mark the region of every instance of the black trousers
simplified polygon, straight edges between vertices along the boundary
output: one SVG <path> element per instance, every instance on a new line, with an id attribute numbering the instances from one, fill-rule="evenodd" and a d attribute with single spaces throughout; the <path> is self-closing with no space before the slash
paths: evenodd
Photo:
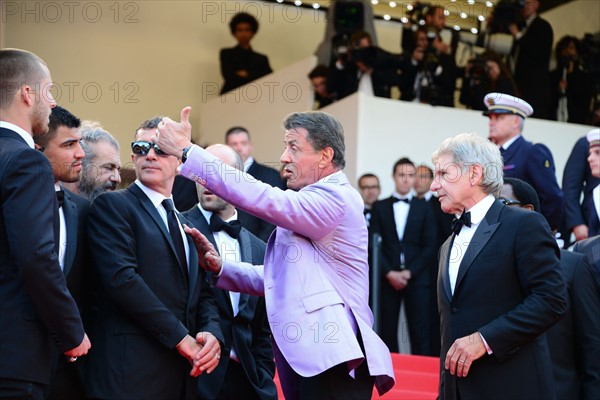
<path id="1" fill-rule="evenodd" d="M 366 362 L 365 360 L 355 371 L 355 377 L 353 378 L 349 375 L 347 363 L 343 363 L 333 367 L 313 377 L 299 377 L 299 400 L 366 400 L 371 399 L 373 391 L 374 377 L 370 376 Z"/>
<path id="2" fill-rule="evenodd" d="M 229 360 L 225 379 L 218 395 L 217 400 L 234 400 L 239 399 L 256 400 L 260 400 L 260 398 L 252 385 L 251 385 L 241 364 L 233 360 Z"/>
<path id="3" fill-rule="evenodd" d="M 38 383 L 26 381 L 0 378 L 0 399 L 21 400 L 44 400 L 44 391 L 45 385 Z"/>

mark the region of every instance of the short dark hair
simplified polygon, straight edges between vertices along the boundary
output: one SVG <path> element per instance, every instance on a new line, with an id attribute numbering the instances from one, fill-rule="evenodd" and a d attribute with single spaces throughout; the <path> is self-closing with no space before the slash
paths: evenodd
<path id="1" fill-rule="evenodd" d="M 46 134 L 34 137 L 34 141 L 41 146 L 46 146 L 56 135 L 58 128 L 62 126 L 69 128 L 78 128 L 82 125 L 80 119 L 64 108 L 57 105 L 56 107 L 52 108 L 49 120 L 48 131 Z"/>
<path id="2" fill-rule="evenodd" d="M 432 168 L 427 165 L 423 163 L 417 166 L 417 170 L 419 168 L 423 168 L 427 169 L 429 177 L 432 178 L 434 177 L 434 172 Z"/>
<path id="3" fill-rule="evenodd" d="M 241 133 L 243 132 L 247 134 L 247 135 L 250 140 L 250 135 L 248 130 L 246 128 L 239 126 L 235 126 L 231 128 L 227 130 L 227 131 L 225 134 L 225 142 L 227 142 L 228 137 L 231 135 Z"/>
<path id="4" fill-rule="evenodd" d="M 358 181 L 359 189 L 360 187 L 360 183 L 363 179 L 368 178 L 373 178 L 377 179 L 377 180 L 379 184 L 379 179 L 375 174 L 371 173 L 365 173 L 359 177 Z"/>
<path id="5" fill-rule="evenodd" d="M 241 23 L 245 23 L 249 24 L 251 29 L 254 34 L 256 34 L 259 28 L 259 24 L 257 20 L 253 15 L 243 12 L 234 15 L 229 24 L 231 33 L 233 36 L 237 28 L 237 25 Z"/>
<path id="6" fill-rule="evenodd" d="M 345 168 L 345 147 L 343 127 L 335 117 L 327 113 L 316 111 L 310 111 L 308 112 L 298 112 L 290 114 L 284 121 L 283 125 L 286 130 L 304 128 L 308 132 L 307 139 L 315 151 L 323 150 L 328 147 L 332 148 L 334 152 L 332 162 L 335 167 L 341 169 Z"/>
<path id="7" fill-rule="evenodd" d="M 513 193 L 516 198 L 513 200 L 517 200 L 523 205 L 530 204 L 534 207 L 534 211 L 541 212 L 541 206 L 539 198 L 534 188 L 528 183 L 520 179 L 510 178 L 504 177 L 504 183 L 510 185 L 512 188 Z"/>
<path id="8" fill-rule="evenodd" d="M 412 162 L 408 157 L 404 157 L 400 159 L 394 164 L 394 166 L 392 172 L 392 174 L 395 174 L 397 168 L 402 165 L 410 165 L 415 166 L 414 162 Z"/>
<path id="9" fill-rule="evenodd" d="M 28 51 L 17 49 L 0 49 L 0 108 L 5 108 L 11 106 L 15 93 L 24 85 L 33 86 L 40 81 L 43 75 L 42 66 L 46 65 L 44 61 L 36 55 Z M 40 90 L 44 88 L 36 88 Z"/>
<path id="10" fill-rule="evenodd" d="M 152 129 L 156 129 L 164 117 L 160 116 L 157 116 L 150 119 L 143 121 L 134 132 L 134 139 L 137 138 L 137 134 L 140 129 L 145 130 Z"/>
<path id="11" fill-rule="evenodd" d="M 330 74 L 330 70 L 327 66 L 323 65 L 317 65 L 316 67 L 311 70 L 308 76 L 309 80 L 317 77 L 323 77 L 327 78 Z"/>

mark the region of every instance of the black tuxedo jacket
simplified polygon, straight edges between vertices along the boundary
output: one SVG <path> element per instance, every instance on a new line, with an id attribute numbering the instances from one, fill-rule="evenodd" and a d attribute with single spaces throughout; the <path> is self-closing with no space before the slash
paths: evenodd
<path id="1" fill-rule="evenodd" d="M 88 273 L 91 268 L 91 263 L 88 256 L 86 237 L 86 224 L 90 203 L 88 199 L 77 195 L 63 188 L 64 194 L 63 212 L 66 226 L 66 245 L 63 270 L 66 280 L 68 289 L 76 302 L 87 331 L 91 329 L 88 307 L 90 296 L 90 277 Z M 58 360 L 58 364 L 49 389 L 48 400 L 77 399 L 84 398 L 83 366 L 87 360 L 87 357 L 76 363 L 68 363 L 66 357 L 61 356 Z"/>
<path id="2" fill-rule="evenodd" d="M 236 353 L 246 374 L 246 378 L 258 397 L 265 400 L 272 400 L 277 398 L 277 391 L 273 379 L 275 369 L 269 324 L 267 318 L 264 298 L 240 293 L 238 314 L 234 317 L 228 290 L 211 287 L 212 292 L 217 300 L 221 324 L 225 341 L 222 351 L 223 356 L 217 368 L 210 374 L 199 375 L 198 386 L 199 400 L 216 399 L 223 384 L 229 363 L 233 361 L 228 356 L 234 343 Z M 241 252 L 241 261 L 259 265 L 264 265 L 265 243 L 243 227 L 238 240 Z M 189 221 L 218 248 L 211 230 L 204 216 L 197 206 L 183 214 Z M 239 393 L 239 398 L 252 397 L 249 393 Z"/>
<path id="3" fill-rule="evenodd" d="M 59 265 L 57 252 L 58 234 L 58 207 L 54 190 L 54 180 L 50 163 L 42 153 L 29 147 L 22 137 L 8 129 L 0 128 L 0 340 L 0 379 L 13 379 L 48 384 L 58 352 L 62 353 L 79 345 L 84 337 L 84 330 L 76 304 L 67 290 L 65 279 Z"/>
<path id="4" fill-rule="evenodd" d="M 586 257 L 582 254 L 561 250 L 561 271 L 567 285 L 569 309 L 562 319 L 548 331 L 547 336 L 553 365 L 555 388 L 557 399 L 564 400 L 570 399 L 579 400 L 600 398 L 600 331 L 600 293 L 597 289 L 594 278 L 594 272 Z"/>
<path id="5" fill-rule="evenodd" d="M 448 272 L 450 245 L 461 246 L 459 237 L 450 237 L 440 249 L 440 266 L 438 280 L 438 304 L 441 321 L 441 376 L 440 399 L 456 399 L 459 391 L 461 399 L 555 399 L 552 374 L 552 366 L 545 331 L 558 321 L 566 310 L 566 287 L 560 271 L 559 250 L 547 224 L 540 214 L 495 202 L 478 227 L 468 248 L 459 248 L 465 255 L 459 268 L 454 295 L 451 294 Z M 447 352 L 456 339 L 472 334 L 478 330 L 494 353 L 490 355 L 486 354 L 474 362 L 466 378 L 457 378 L 443 368 Z"/>
<path id="6" fill-rule="evenodd" d="M 382 276 L 393 270 L 400 270 L 400 252 L 404 252 L 406 266 L 411 272 L 410 286 L 430 286 L 431 280 L 431 265 L 435 263 L 437 231 L 431 206 L 426 202 L 413 196 L 408 214 L 402 242 L 399 241 L 396 226 L 393 207 L 394 201 L 393 196 L 373 204 L 370 228 L 373 233 L 379 233 L 382 237 L 382 251 L 381 266 Z"/>
<path id="7" fill-rule="evenodd" d="M 240 210 L 238 210 L 238 217 L 243 226 L 263 241 L 267 242 L 270 235 L 275 228 L 275 225 L 269 223 L 255 216 Z M 254 161 L 250 166 L 247 173 L 251 175 L 256 179 L 269 184 L 274 187 L 277 187 L 283 190 L 287 189 L 286 185 L 281 178 L 279 172 L 274 168 L 272 168 Z"/>
<path id="8" fill-rule="evenodd" d="M 209 331 L 222 342 L 217 306 L 206 280 L 204 272 L 199 269 L 197 255 L 193 241 L 189 238 L 189 280 L 182 269 L 188 267 L 179 262 L 166 225 L 155 207 L 142 190 L 134 183 L 128 189 L 100 194 L 93 202 L 88 219 L 88 237 L 93 239 L 90 249 L 100 286 L 99 304 L 94 326 L 95 351 L 90 354 L 88 365 L 87 395 L 93 398 L 155 400 L 181 399 L 184 392 L 186 399 L 195 399 L 195 381 L 188 375 L 191 367 L 186 359 L 177 352 L 176 345 L 188 334 L 194 337 L 198 331 Z"/>
<path id="9" fill-rule="evenodd" d="M 237 47 L 221 49 L 220 54 L 220 60 L 221 72 L 224 79 L 224 83 L 221 92 L 223 94 L 264 76 L 272 72 L 269 62 L 268 57 L 262 54 L 236 46 Z M 235 73 L 240 70 L 247 70 L 248 76 L 244 78 Z"/>

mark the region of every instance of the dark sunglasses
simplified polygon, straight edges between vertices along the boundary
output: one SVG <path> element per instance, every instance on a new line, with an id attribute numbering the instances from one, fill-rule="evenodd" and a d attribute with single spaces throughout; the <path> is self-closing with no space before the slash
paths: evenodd
<path id="1" fill-rule="evenodd" d="M 503 204 L 507 206 L 511 206 L 516 205 L 520 206 L 522 203 L 517 200 L 508 199 L 506 198 L 500 197 L 498 200 Z"/>
<path id="2" fill-rule="evenodd" d="M 156 154 L 160 156 L 166 156 L 167 154 L 162 151 L 155 143 L 144 141 L 135 141 L 131 143 L 131 147 L 133 154 L 138 155 L 147 155 L 152 147 Z"/>

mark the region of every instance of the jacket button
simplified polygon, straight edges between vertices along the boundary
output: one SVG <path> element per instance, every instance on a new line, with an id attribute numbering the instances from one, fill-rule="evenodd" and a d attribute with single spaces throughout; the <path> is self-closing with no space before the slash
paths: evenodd
<path id="1" fill-rule="evenodd" d="M 454 314 L 458 312 L 458 309 L 456 307 L 452 307 L 451 312 Z"/>

